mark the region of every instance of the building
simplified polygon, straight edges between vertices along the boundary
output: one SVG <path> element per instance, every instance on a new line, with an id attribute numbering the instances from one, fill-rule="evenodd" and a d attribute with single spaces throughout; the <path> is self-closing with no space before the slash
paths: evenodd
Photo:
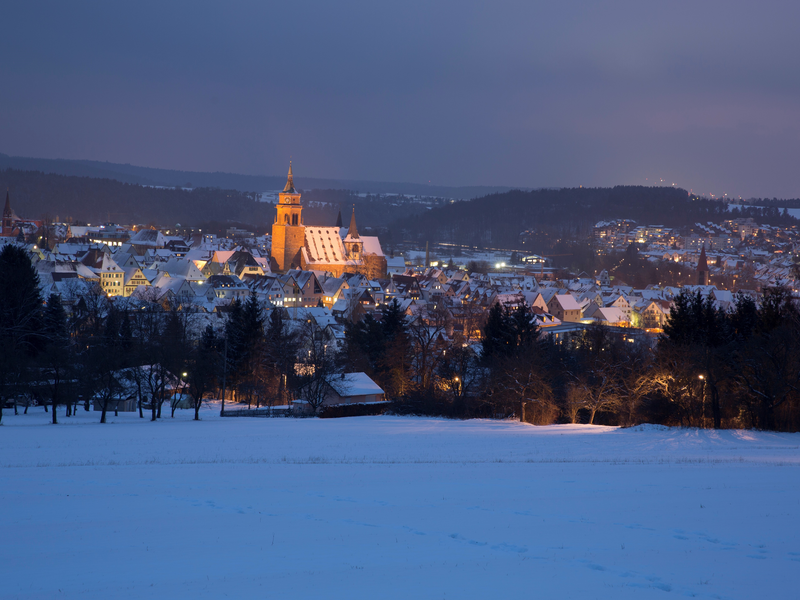
<path id="1" fill-rule="evenodd" d="M 547 304 L 548 313 L 559 319 L 562 323 L 569 322 L 580 322 L 582 315 L 582 311 L 581 307 L 576 300 L 571 294 L 555 294 Z"/>
<path id="2" fill-rule="evenodd" d="M 12 208 L 10 202 L 10 195 L 8 189 L 7 192 L 2 217 L 2 227 L 0 227 L 0 237 L 10 238 L 11 237 L 26 237 L 34 234 L 42 228 L 43 224 L 42 220 L 31 220 L 19 218 Z M 43 244 L 48 241 L 46 235 Z"/>
<path id="3" fill-rule="evenodd" d="M 7 189 L 7 193 L 2 218 L 2 228 L 0 235 L 5 236 L 11 236 L 14 232 L 16 228 L 16 224 L 19 219 L 18 218 L 12 209 L 10 203 L 10 197 Z"/>
<path id="4" fill-rule="evenodd" d="M 329 381 L 330 390 L 324 401 L 324 405 L 353 404 L 384 402 L 384 391 L 369 376 L 362 372 L 353 372 L 331 377 Z"/>
<path id="5" fill-rule="evenodd" d="M 272 243 L 270 265 L 273 272 L 284 273 L 293 269 L 312 270 L 326 272 L 340 278 L 344 272 L 360 273 L 371 279 L 386 278 L 387 262 L 377 237 L 360 235 L 357 229 L 354 210 L 351 216 L 350 225 L 347 230 L 337 227 L 305 225 L 302 216 L 301 194 L 294 187 L 292 167 L 290 163 L 287 181 L 276 208 L 276 217 L 272 227 Z"/>

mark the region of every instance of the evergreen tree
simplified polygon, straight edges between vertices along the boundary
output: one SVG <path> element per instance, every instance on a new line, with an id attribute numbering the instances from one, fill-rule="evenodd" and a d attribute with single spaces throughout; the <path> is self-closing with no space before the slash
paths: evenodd
<path id="1" fill-rule="evenodd" d="M 213 327 L 209 324 L 204 330 L 198 345 L 190 353 L 187 367 L 188 371 L 186 381 L 195 413 L 194 419 L 199 421 L 199 412 L 205 394 L 211 391 L 216 386 L 219 358 L 218 347 L 219 343 Z"/>
<path id="2" fill-rule="evenodd" d="M 0 252 L 0 422 L 2 418 L 2 408 L 7 398 L 13 397 L 25 388 L 25 384 L 31 361 L 44 345 L 44 340 L 41 334 L 41 314 L 42 298 L 40 293 L 38 276 L 27 254 L 22 248 L 7 243 Z"/>
<path id="3" fill-rule="evenodd" d="M 53 425 L 57 423 L 57 408 L 59 404 L 69 402 L 68 394 L 73 366 L 73 357 L 69 351 L 69 337 L 67 329 L 67 317 L 59 296 L 50 294 L 42 319 L 43 331 L 46 342 L 45 348 L 40 356 L 41 371 L 46 374 L 47 387 L 49 391 Z"/>
<path id="4" fill-rule="evenodd" d="M 40 335 L 42 299 L 39 289 L 39 277 L 24 249 L 7 243 L 0 252 L 0 326 L 0 338 L 3 344 L 10 344 L 13 352 L 23 352 L 28 355 L 32 356 L 43 347 L 43 340 Z"/>
<path id="5" fill-rule="evenodd" d="M 511 334 L 505 316 L 505 311 L 502 305 L 495 303 L 490 309 L 486 323 L 483 329 L 483 336 L 481 342 L 482 350 L 481 355 L 484 364 L 489 364 L 494 358 L 505 354 L 510 342 Z"/>
<path id="6" fill-rule="evenodd" d="M 272 386 L 276 391 L 275 398 L 279 404 L 284 404 L 287 386 L 294 374 L 293 367 L 297 360 L 297 338 L 288 329 L 283 319 L 283 312 L 281 308 L 273 308 L 270 312 L 265 338 L 265 355 L 264 360 L 267 368 L 271 370 Z"/>
<path id="7" fill-rule="evenodd" d="M 120 321 L 119 333 L 120 345 L 125 351 L 130 350 L 133 344 L 132 330 L 128 310 L 120 311 L 119 317 Z"/>
<path id="8" fill-rule="evenodd" d="M 728 366 L 730 349 L 726 348 L 733 340 L 733 331 L 730 315 L 716 307 L 713 300 L 710 296 L 703 298 L 699 291 L 694 293 L 683 291 L 675 299 L 675 305 L 667 321 L 658 350 L 665 356 L 679 352 L 683 357 L 683 368 L 687 370 L 684 377 L 690 381 L 694 379 L 702 382 L 701 401 L 704 410 L 706 394 L 710 395 L 712 413 L 714 428 L 719 429 L 722 425 L 722 412 L 720 388 L 732 374 Z M 674 369 L 674 361 L 669 361 L 670 369 Z"/>
<path id="9" fill-rule="evenodd" d="M 750 296 L 741 293 L 736 295 L 735 302 L 735 308 L 730 317 L 731 335 L 740 341 L 749 339 L 753 333 L 758 323 L 759 314 L 758 309 L 754 301 Z"/>

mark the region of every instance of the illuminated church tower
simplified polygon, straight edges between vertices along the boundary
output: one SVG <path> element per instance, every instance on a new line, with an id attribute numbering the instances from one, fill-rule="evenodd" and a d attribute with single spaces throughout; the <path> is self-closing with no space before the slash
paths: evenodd
<path id="1" fill-rule="evenodd" d="M 302 207 L 300 203 L 301 195 L 294 187 L 292 167 L 290 163 L 287 182 L 283 191 L 279 196 L 275 221 L 272 227 L 272 269 L 279 272 L 301 267 L 301 250 L 304 246 L 305 230 L 302 219 Z"/>

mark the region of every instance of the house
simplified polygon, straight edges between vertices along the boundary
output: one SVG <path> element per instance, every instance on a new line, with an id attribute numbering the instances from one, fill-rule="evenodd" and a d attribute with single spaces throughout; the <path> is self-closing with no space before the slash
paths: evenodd
<path id="1" fill-rule="evenodd" d="M 594 303 L 591 303 L 584 314 L 585 319 L 591 319 L 600 324 L 608 326 L 628 326 L 629 322 L 627 317 L 620 308 L 613 306 L 601 307 Z"/>
<path id="2" fill-rule="evenodd" d="M 215 275 L 208 278 L 206 283 L 214 289 L 217 297 L 222 299 L 231 300 L 237 298 L 244 299 L 250 294 L 250 290 L 244 285 L 239 278 L 234 275 Z"/>
<path id="3" fill-rule="evenodd" d="M 124 278 L 125 274 L 122 268 L 119 267 L 108 254 L 104 254 L 98 272 L 100 276 L 100 283 L 103 290 L 109 297 L 113 296 L 124 295 Z"/>
<path id="4" fill-rule="evenodd" d="M 630 322 L 632 310 L 631 304 L 623 293 L 614 293 L 604 298 L 605 307 L 614 307 L 620 309 L 625 316 L 625 319 Z"/>
<path id="5" fill-rule="evenodd" d="M 369 376 L 362 372 L 354 372 L 334 376 L 329 380 L 330 392 L 323 405 L 354 404 L 384 402 L 384 392 Z"/>
<path id="6" fill-rule="evenodd" d="M 671 310 L 671 301 L 654 299 L 646 302 L 639 312 L 639 327 L 646 329 L 663 329 Z"/>
<path id="7" fill-rule="evenodd" d="M 124 285 L 123 296 L 128 297 L 132 295 L 140 285 L 146 286 L 150 286 L 150 282 L 144 275 L 141 269 L 137 267 L 130 268 L 123 268 L 124 276 Z"/>
<path id="8" fill-rule="evenodd" d="M 579 322 L 582 315 L 581 307 L 575 298 L 570 294 L 554 294 L 547 305 L 547 312 L 558 319 L 563 323 L 568 322 Z"/>

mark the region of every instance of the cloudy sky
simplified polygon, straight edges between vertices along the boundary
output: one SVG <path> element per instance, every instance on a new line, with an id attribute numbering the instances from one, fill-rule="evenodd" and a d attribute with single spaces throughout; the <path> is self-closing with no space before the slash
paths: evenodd
<path id="1" fill-rule="evenodd" d="M 504 2 L 438 1 L 338 1 L 170 2 L 46 2 L 6 0 L 0 10 L 0 152 L 22 156 L 95 159 L 157 167 L 262 174 L 282 174 L 291 155 L 298 173 L 316 177 L 425 182 L 448 185 L 601 186 L 620 184 L 673 183 L 699 193 L 800 198 L 800 1 L 725 0 Z"/>

